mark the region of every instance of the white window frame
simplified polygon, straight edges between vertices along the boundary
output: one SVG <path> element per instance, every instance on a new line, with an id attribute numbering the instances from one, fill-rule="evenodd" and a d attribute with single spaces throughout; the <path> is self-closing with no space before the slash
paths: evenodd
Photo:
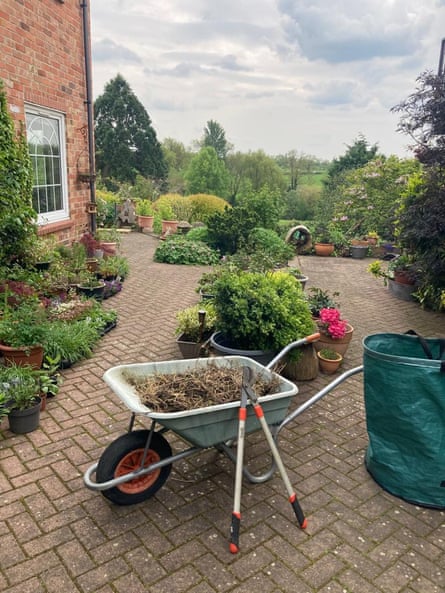
<path id="1" fill-rule="evenodd" d="M 41 225 L 57 222 L 69 219 L 69 213 L 68 189 L 67 176 L 66 145 L 65 116 L 63 113 L 36 105 L 32 104 L 25 104 L 25 116 L 34 116 L 43 118 L 56 120 L 58 123 L 59 134 L 60 162 L 60 188 L 62 200 L 62 208 L 46 212 L 38 213 L 37 223 Z M 27 136 L 29 140 L 30 132 L 27 121 Z M 33 189 L 35 186 L 35 179 L 33 179 Z"/>

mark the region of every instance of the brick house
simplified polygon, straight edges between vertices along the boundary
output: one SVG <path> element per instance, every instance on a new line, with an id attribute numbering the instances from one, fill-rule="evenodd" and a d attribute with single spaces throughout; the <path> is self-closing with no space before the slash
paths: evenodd
<path id="1" fill-rule="evenodd" d="M 54 233 L 60 241 L 67 242 L 78 237 L 87 225 L 94 227 L 96 217 L 87 213 L 90 203 L 94 201 L 94 177 L 89 176 L 94 170 L 94 156 L 92 132 L 90 28 L 88 0 L 0 0 L 0 77 L 3 82 L 11 114 L 14 120 L 24 122 L 34 171 L 33 205 L 38 214 L 40 234 Z"/>

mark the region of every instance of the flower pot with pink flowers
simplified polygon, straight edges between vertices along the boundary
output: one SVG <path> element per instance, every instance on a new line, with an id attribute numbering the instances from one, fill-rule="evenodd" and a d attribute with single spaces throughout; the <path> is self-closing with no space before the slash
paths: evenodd
<path id="1" fill-rule="evenodd" d="M 342 319 L 339 309 L 335 308 L 322 308 L 320 312 L 317 322 L 318 329 L 320 333 L 320 339 L 313 343 L 316 350 L 328 349 L 333 350 L 344 356 L 349 346 L 353 333 L 354 329 L 346 320 Z"/>

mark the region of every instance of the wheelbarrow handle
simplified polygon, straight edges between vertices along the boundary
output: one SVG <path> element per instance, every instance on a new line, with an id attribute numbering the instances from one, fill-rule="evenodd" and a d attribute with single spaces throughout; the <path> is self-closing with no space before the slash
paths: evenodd
<path id="1" fill-rule="evenodd" d="M 303 338 L 290 343 L 283 348 L 265 367 L 270 370 L 274 367 L 276 363 L 280 361 L 288 352 L 297 347 L 312 343 L 320 338 L 320 333 L 314 333 Z"/>

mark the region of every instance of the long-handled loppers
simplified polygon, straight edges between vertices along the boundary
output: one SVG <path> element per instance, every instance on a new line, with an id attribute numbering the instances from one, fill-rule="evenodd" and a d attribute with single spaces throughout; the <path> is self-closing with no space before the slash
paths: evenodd
<path id="1" fill-rule="evenodd" d="M 247 404 L 248 394 L 247 390 L 250 379 L 250 369 L 247 367 L 243 367 L 243 371 L 240 406 L 239 411 L 239 416 L 236 463 L 235 474 L 234 506 L 232 514 L 229 551 L 234 554 L 239 551 L 239 536 L 241 517 L 241 499 L 242 477 L 244 449 L 245 435 L 245 428 L 247 413 Z"/>

